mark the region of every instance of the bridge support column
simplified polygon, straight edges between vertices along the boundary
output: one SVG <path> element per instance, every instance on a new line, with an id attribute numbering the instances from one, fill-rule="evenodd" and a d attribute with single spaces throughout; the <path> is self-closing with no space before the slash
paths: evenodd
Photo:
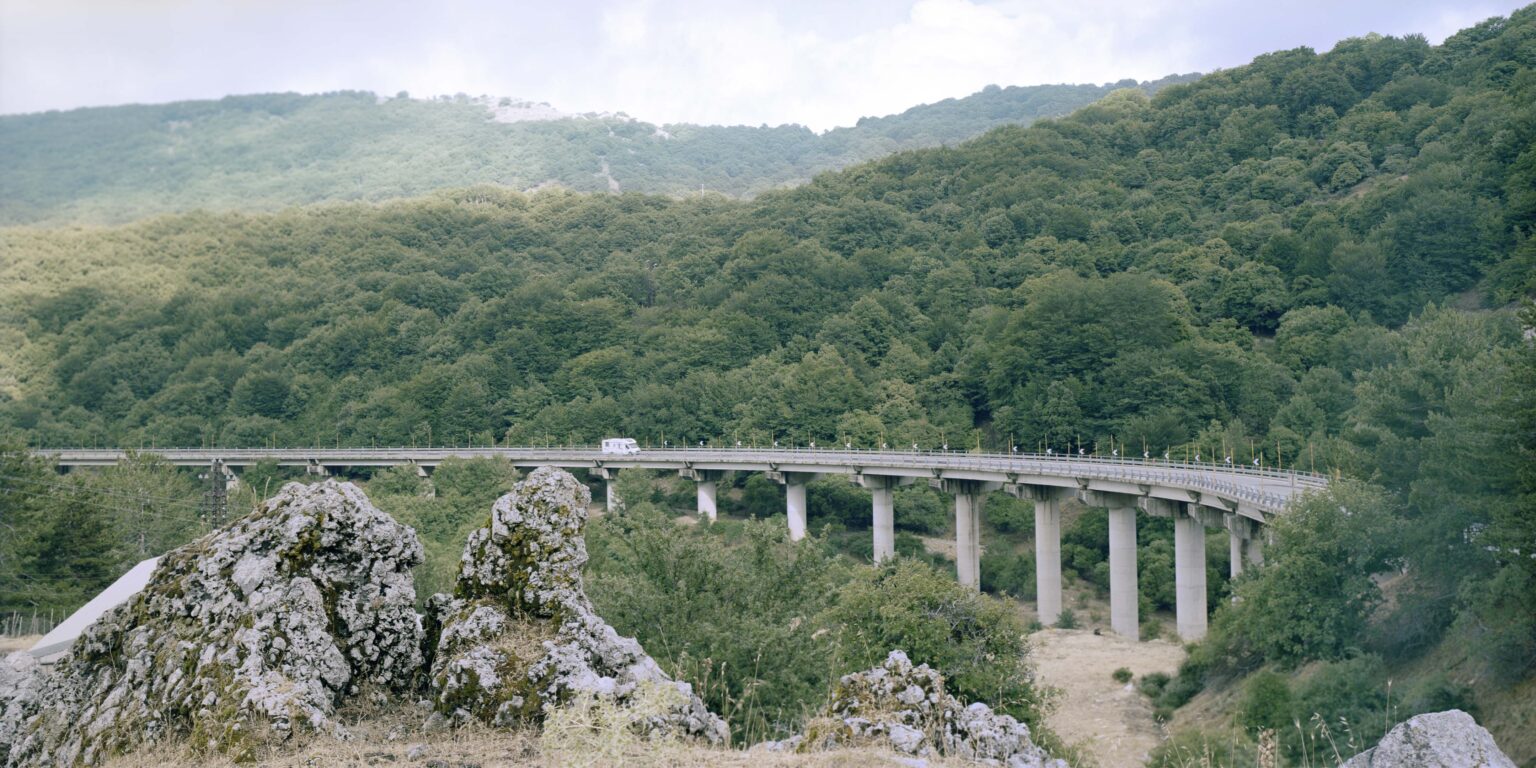
<path id="1" fill-rule="evenodd" d="M 1139 596 L 1137 570 L 1137 543 L 1135 498 L 1127 495 L 1084 490 L 1079 492 L 1080 501 L 1091 507 L 1105 507 L 1108 511 L 1108 532 L 1110 579 L 1111 627 L 1116 633 L 1133 640 L 1139 640 Z"/>
<path id="2" fill-rule="evenodd" d="M 1006 489 L 1017 498 L 1033 500 L 1034 506 L 1034 536 L 1036 560 L 1037 600 L 1038 621 L 1047 626 L 1055 625 L 1059 619 L 1062 606 L 1062 595 L 1060 502 L 1065 495 L 1065 489 L 1046 486 L 1012 485 Z"/>
<path id="3" fill-rule="evenodd" d="M 1174 517 L 1175 549 L 1176 621 L 1178 635 L 1186 642 L 1198 641 L 1207 634 L 1207 595 L 1204 524 L 1197 510 L 1194 515 L 1180 514 Z"/>
<path id="4" fill-rule="evenodd" d="M 1133 640 L 1139 639 L 1139 596 L 1137 574 L 1137 552 L 1136 513 L 1134 508 L 1113 508 L 1108 510 L 1109 526 L 1111 613 L 1111 626 L 1116 633 Z"/>
<path id="5" fill-rule="evenodd" d="M 697 488 L 697 503 L 698 517 L 713 522 L 717 519 L 717 489 L 719 480 L 723 477 L 724 472 L 719 470 L 701 470 L 689 468 L 678 471 L 680 476 L 695 480 Z"/>
<path id="6" fill-rule="evenodd" d="M 786 509 L 788 521 L 789 534 L 791 541 L 798 541 L 805 538 L 807 529 L 807 514 L 806 483 L 788 482 L 785 487 L 786 491 Z"/>
<path id="7" fill-rule="evenodd" d="M 1242 548 L 1243 540 L 1235 533 L 1229 529 L 1228 533 L 1229 541 L 1229 577 L 1233 580 L 1237 579 L 1243 571 L 1242 560 L 1243 555 Z"/>
<path id="8" fill-rule="evenodd" d="M 1252 536 L 1244 541 L 1244 552 L 1246 564 L 1257 567 L 1264 563 L 1263 544 L 1260 532 L 1255 530 Z M 1253 527 L 1258 528 L 1257 523 Z"/>
<path id="9" fill-rule="evenodd" d="M 797 541 L 804 539 L 807 534 L 807 509 L 806 484 L 820 475 L 809 473 L 769 471 L 767 474 L 770 479 L 785 486 L 786 496 L 786 508 L 790 540 Z"/>
<path id="10" fill-rule="evenodd" d="M 1234 512 L 1226 515 L 1224 522 L 1229 534 L 1230 560 L 1230 576 L 1235 580 L 1247 567 L 1261 565 L 1264 561 L 1263 551 L 1262 528 L 1261 523 Z"/>
<path id="11" fill-rule="evenodd" d="M 871 491 L 872 501 L 873 560 L 878 563 L 894 557 L 894 489 L 900 485 L 910 483 L 912 479 L 892 476 L 866 475 L 861 474 L 855 478 L 855 483 Z"/>
<path id="12" fill-rule="evenodd" d="M 605 482 L 605 512 L 612 514 L 622 511 L 623 503 L 617 492 L 616 483 L 618 470 L 601 467 L 596 467 L 591 473 Z"/>
<path id="13" fill-rule="evenodd" d="M 1206 510 L 1197 504 L 1145 497 L 1137 502 L 1141 509 L 1152 516 L 1172 518 L 1174 523 L 1176 624 L 1179 637 L 1186 642 L 1198 641 L 1206 635 L 1208 615 L 1205 540 Z"/>
<path id="14" fill-rule="evenodd" d="M 942 489 L 954 495 L 957 556 L 957 579 L 963 585 L 979 590 L 980 526 L 982 499 L 986 493 L 1001 487 L 1001 483 L 990 483 L 973 480 L 943 480 L 938 482 Z"/>

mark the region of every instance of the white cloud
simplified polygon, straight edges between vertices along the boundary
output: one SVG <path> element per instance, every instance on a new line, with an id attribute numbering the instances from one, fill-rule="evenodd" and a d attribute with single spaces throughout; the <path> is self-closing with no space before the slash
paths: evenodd
<path id="1" fill-rule="evenodd" d="M 402 0 L 132 0 L 0 0 L 0 112 L 282 90 L 368 89 L 388 94 L 404 89 L 418 95 L 468 92 L 546 100 L 567 111 L 623 111 L 654 122 L 806 124 L 821 129 L 975 91 L 984 86 L 1139 79 L 1240 64 L 1264 51 L 1306 44 L 1326 49 L 1334 40 L 1371 31 L 1422 31 L 1433 40 L 1470 23 L 1515 8 L 1519 0 L 1368 0 L 1336 7 L 1337 0 L 1294 0 L 1304 8 L 1221 0 L 842 0 L 831 8 L 822 0 L 567 0 L 561 3 L 447 0 L 429 4 Z"/>
<path id="2" fill-rule="evenodd" d="M 861 116 L 892 113 L 916 104 L 970 93 L 989 83 L 1102 82 L 1128 77 L 1152 77 L 1189 68 L 1187 42 L 1167 39 L 1156 51 L 1139 52 L 1116 47 L 1132 34 L 1122 27 L 1137 19 L 1119 14 L 1085 14 L 1084 9 L 1034 3 L 995 5 L 967 0 L 916 0 L 903 21 L 835 38 L 795 29 L 792 21 L 765 7 L 742 12 L 706 7 L 672 15 L 651 7 L 630 6 L 604 14 L 602 26 L 609 46 L 584 71 L 580 91 L 567 94 L 579 109 L 622 108 L 633 114 L 671 121 L 758 123 L 800 122 L 818 128 L 850 124 Z"/>

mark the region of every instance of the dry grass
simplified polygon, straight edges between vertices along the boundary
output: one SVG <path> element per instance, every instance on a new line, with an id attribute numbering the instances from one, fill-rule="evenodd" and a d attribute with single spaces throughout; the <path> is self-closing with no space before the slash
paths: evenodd
<path id="1" fill-rule="evenodd" d="M 17 651 L 28 650 L 43 636 L 40 635 L 27 635 L 23 636 L 0 636 L 0 655 L 6 654 Z"/>
<path id="2" fill-rule="evenodd" d="M 312 736 L 260 754 L 255 765 L 270 768 L 312 768 L 382 766 L 418 766 L 422 768 L 459 768 L 505 766 L 561 768 L 568 766 L 634 766 L 638 768 L 680 768 L 698 766 L 793 768 L 889 768 L 908 765 L 894 752 L 870 748 L 846 749 L 806 755 L 734 750 L 664 740 L 650 741 L 599 733 L 587 738 L 571 738 L 569 733 L 553 739 L 542 737 L 536 729 L 499 730 L 478 726 L 428 732 L 421 727 L 426 713 L 399 705 L 349 707 L 337 715 L 352 734 L 348 741 L 325 736 Z M 105 768 L 164 768 L 169 765 L 190 768 L 234 768 L 237 764 L 222 755 L 199 755 L 179 743 L 148 748 L 110 760 Z M 967 763 L 928 758 L 932 768 L 956 767 Z"/>

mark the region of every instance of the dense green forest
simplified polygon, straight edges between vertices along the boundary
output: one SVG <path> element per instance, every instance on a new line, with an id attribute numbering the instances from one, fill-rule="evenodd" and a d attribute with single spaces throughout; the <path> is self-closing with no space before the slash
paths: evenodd
<path id="1" fill-rule="evenodd" d="M 1240 600 L 1214 600 L 1212 631 L 1178 677 L 1143 687 L 1164 712 L 1178 708 L 1202 687 L 1244 679 L 1243 726 L 1270 729 L 1313 714 L 1387 721 L 1409 704 L 1391 694 L 1390 675 L 1453 647 L 1458 668 L 1424 684 L 1413 707 L 1475 706 L 1482 692 L 1529 684 L 1536 660 L 1536 351 L 1530 341 L 1536 260 L 1536 7 L 1429 44 L 1420 36 L 1351 38 L 1327 53 L 1287 50 L 1150 95 L 1124 89 L 1065 118 L 999 128 L 957 147 L 909 151 L 746 201 L 469 188 L 376 205 L 338 204 L 263 213 L 191 213 L 109 229 L 0 230 L 0 422 L 15 444 L 132 446 L 589 442 L 620 433 L 645 441 L 843 442 L 1002 447 L 1137 446 L 1157 453 L 1222 450 L 1349 477 L 1277 521 L 1267 564 L 1229 587 Z M 120 552 L 142 545 L 155 519 L 195 520 L 195 511 L 150 508 L 113 479 L 166 471 L 138 465 L 65 479 L 10 451 L 0 519 L 18 533 L 0 540 L 0 595 L 42 594 L 61 572 L 110 572 L 113 563 L 51 563 L 52 541 L 96 535 Z M 1102 539 L 1090 528 L 1068 533 L 1067 567 L 1092 582 Z M 1480 712 L 1507 750 L 1526 728 L 1527 708 Z M 813 491 L 813 515 L 836 524 L 841 492 Z M 937 502 L 911 499 L 896 515 L 910 526 Z M 1295 763 L 1307 757 L 1306 740 L 1286 735 L 1282 750 Z M 167 488 L 157 498 L 196 499 L 195 487 Z M 667 594 L 664 579 L 621 594 Z M 718 647 L 719 638 L 697 637 L 679 648 Z M 1286 677 L 1300 668 L 1324 671 L 1293 685 Z M 610 539 L 606 557 L 638 558 Z M 763 488 L 739 487 L 744 507 Z M 657 653 L 683 666 L 678 647 Z"/>
<path id="2" fill-rule="evenodd" d="M 459 96 L 425 100 L 351 92 L 306 96 L 292 93 L 228 97 L 220 100 L 94 108 L 0 117 L 0 225 L 28 223 L 123 222 L 159 213 L 197 210 L 263 210 L 326 201 L 379 201 L 483 183 L 521 190 L 551 186 L 585 192 L 630 191 L 675 195 L 710 192 L 742 197 L 805 181 L 819 173 L 878 158 L 899 150 L 957 143 L 997 126 L 1065 115 L 1122 87 L 1153 93 L 1167 85 L 1195 79 L 1189 74 L 1140 84 L 1131 80 L 1105 85 L 992 86 L 968 97 L 948 100 L 818 134 L 800 125 L 760 126 L 655 125 L 619 115 L 587 115 L 509 122 L 493 121 L 492 110 L 520 107 L 509 99 Z"/>

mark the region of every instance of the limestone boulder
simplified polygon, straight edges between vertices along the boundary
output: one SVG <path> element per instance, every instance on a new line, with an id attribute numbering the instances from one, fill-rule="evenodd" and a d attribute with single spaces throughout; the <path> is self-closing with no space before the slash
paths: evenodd
<path id="1" fill-rule="evenodd" d="M 1471 716 L 1459 709 L 1418 715 L 1397 725 L 1384 736 L 1376 746 L 1346 761 L 1340 768 L 1515 768 L 1515 764 L 1498 748 L 1489 732 L 1477 724 Z"/>
<path id="2" fill-rule="evenodd" d="M 6 765 L 13 745 L 20 739 L 24 723 L 36 712 L 40 705 L 39 695 L 44 679 L 43 670 L 35 657 L 26 652 L 17 652 L 0 659 L 0 765 Z"/>
<path id="3" fill-rule="evenodd" d="M 965 704 L 946 692 L 942 675 L 927 665 L 913 665 L 903 651 L 892 651 L 881 666 L 841 677 L 826 711 L 809 723 L 805 734 L 759 746 L 770 751 L 814 752 L 848 746 L 875 745 L 917 757 L 944 756 L 1015 768 L 1066 768 L 1066 762 L 1052 758 L 1032 742 L 1028 726 L 981 703 Z"/>
<path id="4" fill-rule="evenodd" d="M 727 740 L 725 721 L 709 712 L 688 683 L 671 680 L 633 638 L 624 638 L 596 614 L 584 591 L 581 569 L 588 559 L 582 534 L 591 493 L 569 473 L 553 468 L 539 468 L 495 503 L 488 524 L 472 533 L 466 545 L 454 596 L 436 595 L 429 601 L 428 626 L 433 700 L 439 717 L 456 722 L 476 720 L 500 726 L 540 721 L 548 711 L 574 699 L 594 697 L 627 704 L 642 686 L 664 686 L 673 692 L 668 710 L 642 719 L 646 731 L 694 737 L 718 744 Z"/>
<path id="5" fill-rule="evenodd" d="M 37 685 L 35 712 L 17 728 L 7 766 L 68 766 L 97 764 L 106 756 L 172 736 L 188 736 L 194 745 L 245 759 L 258 745 L 308 729 L 345 735 L 331 717 L 341 699 L 366 687 L 407 690 L 417 682 L 423 664 L 421 627 L 411 570 L 423 557 L 416 533 L 374 507 L 359 488 L 349 483 L 329 481 L 314 485 L 289 484 L 245 519 L 163 556 L 145 589 L 89 626 L 62 660 Z"/>

